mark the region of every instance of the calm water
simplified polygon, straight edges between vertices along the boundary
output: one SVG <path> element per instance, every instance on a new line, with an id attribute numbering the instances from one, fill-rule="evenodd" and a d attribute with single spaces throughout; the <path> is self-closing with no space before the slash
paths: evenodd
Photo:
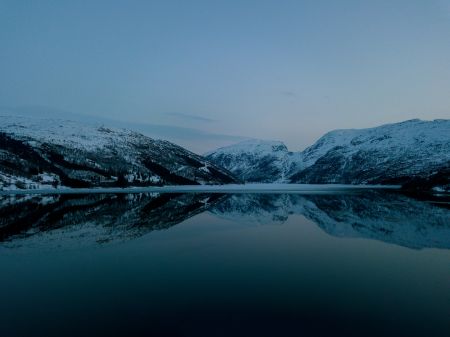
<path id="1" fill-rule="evenodd" d="M 161 194 L 0 197 L 0 336 L 135 336 L 341 336 L 450 336 L 450 212 L 448 203 L 434 200 L 421 200 L 392 192 L 365 191 L 345 194 L 242 194 L 238 195 L 202 194 Z"/>

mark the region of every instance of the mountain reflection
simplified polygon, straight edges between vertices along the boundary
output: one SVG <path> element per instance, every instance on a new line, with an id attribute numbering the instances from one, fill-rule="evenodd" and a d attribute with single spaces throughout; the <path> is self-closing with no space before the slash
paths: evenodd
<path id="1" fill-rule="evenodd" d="M 422 201 L 397 193 L 378 191 L 365 191 L 361 193 L 323 195 L 273 194 L 238 194 L 234 195 L 214 194 L 182 194 L 74 195 L 24 196 L 1 196 L 0 201 L 0 242 L 2 246 L 15 247 L 32 242 L 45 243 L 51 241 L 63 246 L 72 244 L 101 243 L 126 240 L 139 237 L 152 231 L 165 229 L 180 223 L 193 216 L 208 211 L 218 218 L 223 218 L 237 222 L 252 222 L 262 224 L 284 223 L 292 215 L 301 215 L 315 223 L 328 234 L 339 237 L 374 239 L 411 248 L 450 248 L 450 210 L 427 201 Z"/>
<path id="2" fill-rule="evenodd" d="M 261 223 L 283 223 L 292 214 L 301 215 L 314 222 L 328 234 L 339 237 L 376 239 L 385 242 L 416 249 L 425 248 L 450 248 L 450 210 L 444 207 L 449 203 L 435 204 L 428 201 L 423 201 L 398 193 L 372 190 L 358 193 L 323 195 L 310 195 L 288 194 L 282 195 L 264 195 L 248 194 L 234 195 L 216 206 L 212 210 L 216 215 L 226 218 L 240 220 L 247 217 L 247 221 Z"/>
<path id="3" fill-rule="evenodd" d="M 92 194 L 88 195 L 54 195 L 42 197 L 36 196 L 14 197 L 3 197 L 0 201 L 0 241 L 15 246 L 36 238 L 41 241 L 51 240 L 58 241 L 63 245 L 69 240 L 77 244 L 89 242 L 103 243 L 113 241 L 120 241 L 141 236 L 151 231 L 165 229 L 175 225 L 195 215 L 203 212 L 221 199 L 221 195 L 185 194 L 128 194 L 111 195 Z"/>

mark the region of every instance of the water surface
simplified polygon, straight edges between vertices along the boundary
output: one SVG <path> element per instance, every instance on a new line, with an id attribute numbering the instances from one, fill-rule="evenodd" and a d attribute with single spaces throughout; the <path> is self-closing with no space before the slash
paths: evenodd
<path id="1" fill-rule="evenodd" d="M 450 328 L 450 212 L 446 201 L 406 196 L 394 191 L 375 190 L 324 194 L 226 194 L 186 193 L 55 195 L 2 196 L 0 200 L 0 336 L 140 335 L 195 336 L 321 336 L 326 335 L 447 336 Z"/>

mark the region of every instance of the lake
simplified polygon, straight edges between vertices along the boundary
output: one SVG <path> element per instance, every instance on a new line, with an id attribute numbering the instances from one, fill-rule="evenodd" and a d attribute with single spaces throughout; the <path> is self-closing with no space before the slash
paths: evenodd
<path id="1" fill-rule="evenodd" d="M 373 190 L 313 193 L 169 193 L 25 195 L 0 195 L 0 336 L 236 336 L 450 336 L 450 209 L 448 197 L 412 196 L 395 191 Z"/>

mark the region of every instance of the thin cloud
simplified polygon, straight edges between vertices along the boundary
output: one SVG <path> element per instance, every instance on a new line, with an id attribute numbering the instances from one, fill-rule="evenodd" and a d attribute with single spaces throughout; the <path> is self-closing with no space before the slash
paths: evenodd
<path id="1" fill-rule="evenodd" d="M 169 113 L 165 113 L 165 115 L 166 115 L 178 118 L 179 119 L 188 120 L 192 121 L 205 122 L 209 123 L 216 122 L 217 120 L 205 117 L 190 114 L 175 112 L 171 112 Z"/>
<path id="2" fill-rule="evenodd" d="M 284 96 L 291 97 L 297 97 L 297 94 L 295 92 L 291 91 L 283 91 L 280 93 Z"/>

